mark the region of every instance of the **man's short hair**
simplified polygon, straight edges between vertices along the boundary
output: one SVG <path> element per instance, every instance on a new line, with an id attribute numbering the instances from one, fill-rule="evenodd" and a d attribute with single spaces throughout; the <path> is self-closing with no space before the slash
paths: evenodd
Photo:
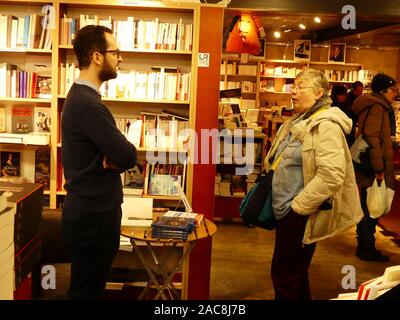
<path id="1" fill-rule="evenodd" d="M 364 87 L 363 83 L 360 81 L 356 81 L 352 84 L 351 89 L 356 89 L 358 87 Z"/>
<path id="2" fill-rule="evenodd" d="M 94 52 L 99 52 L 107 50 L 107 42 L 104 34 L 107 32 L 108 33 L 112 34 L 112 30 L 106 27 L 97 25 L 87 25 L 78 31 L 77 35 L 75 39 L 73 48 L 78 61 L 78 65 L 80 70 L 85 69 L 90 65 L 91 61 L 91 57 Z"/>

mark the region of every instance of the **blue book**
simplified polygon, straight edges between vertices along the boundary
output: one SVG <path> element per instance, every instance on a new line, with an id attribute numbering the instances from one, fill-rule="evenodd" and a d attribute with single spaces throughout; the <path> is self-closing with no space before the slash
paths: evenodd
<path id="1" fill-rule="evenodd" d="M 28 48 L 29 42 L 29 34 L 30 20 L 30 16 L 28 15 L 24 17 L 24 29 L 23 40 L 23 44 L 24 48 Z"/>

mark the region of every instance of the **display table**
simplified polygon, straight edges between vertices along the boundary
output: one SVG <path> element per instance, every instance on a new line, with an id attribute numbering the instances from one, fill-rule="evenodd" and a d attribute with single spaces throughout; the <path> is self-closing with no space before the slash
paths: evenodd
<path id="1" fill-rule="evenodd" d="M 157 290 L 157 294 L 154 299 L 156 300 L 160 298 L 166 300 L 168 299 L 164 291 L 168 290 L 172 299 L 180 299 L 180 295 L 172 281 L 174 276 L 182 267 L 184 263 L 188 258 L 197 241 L 209 237 L 213 236 L 217 229 L 216 225 L 211 221 L 204 219 L 200 226 L 195 228 L 186 241 L 171 239 L 152 238 L 152 233 L 151 228 L 141 228 L 124 226 L 120 228 L 122 235 L 129 238 L 134 249 L 150 278 L 148 286 L 144 288 L 138 299 L 143 299 L 148 290 L 150 285 L 154 284 Z M 182 246 L 183 250 L 179 258 L 174 263 L 172 267 L 166 268 L 166 261 L 172 254 L 172 253 L 178 246 Z M 147 259 L 140 248 L 142 243 L 144 243 L 152 259 Z M 160 246 L 164 249 L 161 250 L 162 256 L 156 253 L 155 248 Z"/>

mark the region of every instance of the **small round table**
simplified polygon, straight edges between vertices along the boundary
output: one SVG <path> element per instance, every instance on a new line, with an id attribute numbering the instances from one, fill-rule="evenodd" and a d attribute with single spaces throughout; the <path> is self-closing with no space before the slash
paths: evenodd
<path id="1" fill-rule="evenodd" d="M 139 258 L 150 278 L 150 286 L 153 282 L 158 292 L 154 299 L 156 300 L 160 298 L 166 300 L 168 299 L 164 292 L 166 290 L 170 290 L 172 299 L 179 299 L 180 296 L 172 281 L 173 277 L 181 268 L 183 264 L 189 256 L 197 241 L 214 235 L 217 230 L 216 225 L 211 221 L 204 218 L 200 225 L 194 228 L 194 229 L 188 236 L 187 240 L 183 240 L 160 238 L 152 238 L 152 228 L 148 227 L 138 228 L 139 227 L 121 226 L 121 235 L 129 238 L 132 245 Z M 175 249 L 177 245 L 183 245 L 183 252 L 180 258 L 175 264 L 171 271 L 166 270 L 164 263 L 166 261 L 161 261 L 153 249 L 154 246 L 160 246 L 160 245 L 166 248 L 165 257 L 168 257 L 170 252 Z M 155 265 L 155 269 L 150 266 L 151 262 L 146 259 L 140 249 L 138 243 L 145 242 L 148 250 L 152 258 Z M 143 290 L 138 299 L 143 299 L 147 291 L 149 286 L 146 286 Z M 162 279 L 162 282 L 157 279 L 157 275 L 161 275 Z"/>

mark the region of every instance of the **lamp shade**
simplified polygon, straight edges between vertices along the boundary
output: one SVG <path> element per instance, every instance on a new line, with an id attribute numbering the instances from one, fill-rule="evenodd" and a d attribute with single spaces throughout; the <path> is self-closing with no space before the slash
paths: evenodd
<path id="1" fill-rule="evenodd" d="M 247 53 L 256 55 L 260 53 L 260 43 L 258 35 L 258 29 L 251 15 L 247 14 L 242 14 L 230 32 L 226 45 L 226 52 L 237 53 Z"/>

